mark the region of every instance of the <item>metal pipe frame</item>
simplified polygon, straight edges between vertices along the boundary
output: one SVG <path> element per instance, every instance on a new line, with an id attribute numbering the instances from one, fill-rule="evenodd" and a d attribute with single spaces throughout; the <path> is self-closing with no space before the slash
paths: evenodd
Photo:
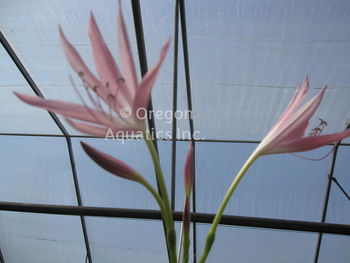
<path id="1" fill-rule="evenodd" d="M 332 181 L 333 181 L 337 182 L 335 178 L 333 177 L 336 160 L 338 149 L 340 145 L 341 141 L 335 143 L 333 151 L 333 153 L 328 176 L 328 180 L 326 190 L 323 208 L 321 218 L 321 222 L 324 223 L 326 219 L 327 211 L 329 200 L 331 188 Z M 318 262 L 322 239 L 322 232 L 320 232 L 317 239 L 315 253 L 313 262 L 316 263 Z M 347 197 L 349 196 L 345 192 L 340 185 L 337 186 L 342 190 Z M 350 128 L 350 124 L 347 124 L 346 128 L 344 130 Z"/>
<path id="2" fill-rule="evenodd" d="M 191 82 L 189 62 L 188 48 L 187 31 L 185 4 L 184 0 L 179 0 L 180 4 L 180 15 L 181 25 L 182 39 L 183 51 L 184 61 L 185 77 L 186 83 L 187 99 L 189 114 L 193 112 L 192 101 L 191 86 Z M 196 210 L 196 187 L 195 164 L 195 158 L 193 159 L 194 175 L 192 195 L 192 210 L 195 214 Z M 197 227 L 194 221 L 192 225 L 193 231 L 193 254 L 194 256 L 193 263 L 196 263 L 197 247 L 196 248 Z M 195 156 L 196 143 L 193 137 L 194 133 L 194 125 L 193 121 L 192 116 L 189 116 L 189 124 L 190 128 L 192 145 L 193 149 L 193 155 Z"/>
<path id="3" fill-rule="evenodd" d="M 66 139 L 69 156 L 73 178 L 76 195 L 78 206 L 82 206 L 82 202 L 81 197 L 79 185 L 77 176 L 71 139 L 67 131 L 55 113 L 47 111 Z M 18 57 L 2 33 L 0 31 L 0 41 L 3 46 L 27 82 L 34 92 L 38 97 L 44 98 L 44 97 L 40 90 Z M 92 263 L 91 253 L 89 243 L 85 220 L 83 216 L 80 216 L 83 233 L 86 248 L 87 252 L 87 256 L 89 260 L 89 263 Z"/>
<path id="4" fill-rule="evenodd" d="M 77 206 L 51 205 L 37 204 L 6 202 L 0 202 L 0 211 L 24 212 L 29 213 L 37 213 L 63 215 L 76 216 L 112 217 L 121 218 L 161 220 L 161 214 L 159 210 L 126 209 L 116 208 L 95 207 Z M 237 226 L 272 229 L 312 232 L 317 233 L 325 233 L 343 235 L 350 235 L 350 225 L 315 222 L 276 219 L 252 217 L 238 216 L 223 215 L 219 225 Z M 211 224 L 216 214 L 198 213 L 191 213 L 191 222 L 209 224 Z M 173 212 L 174 221 L 182 221 L 182 212 Z"/>
<path id="5" fill-rule="evenodd" d="M 135 32 L 137 44 L 140 67 L 142 78 L 146 74 L 148 70 L 146 50 L 143 29 L 141 10 L 141 8 L 139 0 L 132 0 L 131 2 L 133 15 Z M 155 124 L 153 114 L 153 108 L 152 99 L 150 96 L 148 107 L 148 117 L 147 119 L 148 123 L 148 127 L 151 134 L 153 133 L 156 134 Z M 154 145 L 159 158 L 157 140 L 155 136 L 151 136 Z M 165 241 L 167 244 L 167 237 L 166 239 L 167 232 L 165 223 L 162 218 Z M 157 187 L 158 193 L 162 198 L 162 193 L 161 193 L 157 177 L 156 175 Z M 168 254 L 169 262 L 170 260 L 170 255 L 168 247 L 166 245 Z"/>
<path id="6" fill-rule="evenodd" d="M 175 208 L 175 193 L 176 171 L 176 156 L 177 128 L 177 120 L 175 116 L 175 112 L 177 111 L 177 94 L 178 72 L 178 36 L 179 14 L 179 0 L 175 0 L 174 29 L 174 51 L 173 74 L 173 90 L 172 121 L 172 145 L 171 150 L 172 148 L 171 159 L 171 208 L 174 212 Z"/>
<path id="7" fill-rule="evenodd" d="M 161 213 L 155 210 L 122 209 L 112 208 L 90 207 L 82 207 L 82 203 L 71 141 L 71 137 L 90 137 L 88 136 L 70 136 L 65 128 L 55 113 L 48 112 L 62 133 L 63 135 L 12 134 L 0 134 L 1 135 L 24 136 L 38 136 L 65 137 L 67 144 L 78 206 L 71 206 L 49 205 L 4 202 L 0 202 L 0 210 L 18 212 L 70 215 L 80 216 L 86 250 L 89 263 L 92 263 L 91 254 L 88 237 L 84 216 L 93 216 L 146 219 L 162 220 Z M 349 199 L 348 195 L 337 182 L 333 175 L 337 151 L 340 141 L 335 146 L 329 173 L 325 196 L 324 205 L 321 218 L 321 222 L 312 222 L 274 219 L 250 217 L 232 216 L 225 215 L 220 222 L 221 225 L 227 225 L 296 231 L 303 231 L 319 233 L 317 241 L 314 259 L 314 263 L 317 263 L 319 255 L 323 233 L 346 235 L 350 235 L 350 226 L 346 225 L 325 223 L 326 216 L 332 181 L 335 182 Z M 192 105 L 188 47 L 186 24 L 185 4 L 184 0 L 175 0 L 174 51 L 173 94 L 173 113 L 177 108 L 177 87 L 178 65 L 178 50 L 179 14 L 181 23 L 182 39 L 188 106 L 189 111 L 192 112 Z M 139 0 L 131 0 L 141 73 L 143 77 L 148 70 L 144 35 L 143 30 L 140 4 Z M 0 30 L 0 41 L 3 46 L 29 85 L 37 96 L 45 98 L 25 68 Z M 211 224 L 214 218 L 215 214 L 208 214 L 196 213 L 196 206 L 195 181 L 192 200 L 193 206 L 193 212 L 190 219 L 193 223 L 193 233 L 194 241 L 193 246 L 194 262 L 196 262 L 196 223 Z M 176 141 L 183 141 L 176 138 L 176 120 L 174 117 L 173 122 L 172 154 L 171 205 L 173 211 L 175 208 L 175 189 Z M 151 97 L 148 106 L 149 113 L 148 124 L 149 130 L 156 133 L 155 125 L 153 115 L 153 107 Z M 260 143 L 257 141 L 204 140 L 204 142 L 252 143 Z M 182 212 L 173 212 L 174 221 L 182 221 Z M 193 135 L 194 131 L 193 119 L 189 118 L 191 135 Z M 157 137 L 153 142 L 158 153 Z M 195 142 L 192 137 L 193 150 L 195 153 Z M 2 255 L 0 249 L 0 261 L 4 262 Z M 346 146 L 350 144 L 340 144 Z M 165 236 L 166 230 L 164 225 Z"/>

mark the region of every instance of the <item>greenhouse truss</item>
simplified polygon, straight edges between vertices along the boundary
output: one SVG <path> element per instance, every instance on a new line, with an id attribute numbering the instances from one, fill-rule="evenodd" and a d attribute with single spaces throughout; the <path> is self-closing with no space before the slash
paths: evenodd
<path id="1" fill-rule="evenodd" d="M 194 178 L 190 202 L 191 210 L 189 262 L 201 262 L 201 257 L 206 250 L 206 238 L 220 205 L 237 174 L 245 173 L 225 208 L 206 262 L 350 262 L 350 136 L 319 147 L 305 147 L 308 141 L 288 144 L 301 134 L 311 139 L 330 134 L 347 134 L 350 124 L 350 2 L 345 0 L 294 0 L 288 1 L 266 0 L 173 0 L 113 0 L 73 0 L 45 1 L 1 0 L 0 5 L 0 99 L 0 175 L 0 263 L 43 262 L 173 262 L 171 249 L 167 238 L 168 218 L 147 189 L 126 176 L 115 176 L 88 153 L 85 144 L 120 160 L 140 173 L 165 201 L 161 182 L 144 139 L 133 134 L 110 132 L 106 136 L 86 134 L 72 127 L 72 120 L 53 111 L 47 111 L 23 102 L 28 94 L 51 100 L 76 103 L 99 109 L 101 101 L 91 99 L 92 93 L 86 92 L 89 88 L 98 93 L 86 80 L 85 72 L 78 72 L 66 58 L 68 45 L 62 42 L 61 30 L 94 75 L 99 75 L 88 30 L 93 16 L 107 46 L 118 65 L 125 64 L 125 55 L 119 47 L 122 35 L 118 11 L 122 12 L 138 81 L 145 79 L 161 63 L 147 107 L 146 128 L 153 136 L 151 140 L 163 172 L 176 234 L 176 251 L 183 235 L 183 212 L 188 193 L 184 186 L 190 153 L 193 154 Z M 277 124 L 297 116 L 295 122 L 305 119 L 296 132 L 281 142 L 276 142 L 286 132 Z M 322 95 L 323 99 L 310 114 L 307 106 Z M 256 151 L 257 156 L 245 171 L 242 166 Z M 288 116 L 288 111 L 297 101 L 301 110 Z M 162 55 L 170 38 L 170 44 L 163 62 Z M 117 78 L 123 82 L 130 79 L 123 66 L 125 78 Z M 297 90 L 304 100 L 293 97 Z"/>

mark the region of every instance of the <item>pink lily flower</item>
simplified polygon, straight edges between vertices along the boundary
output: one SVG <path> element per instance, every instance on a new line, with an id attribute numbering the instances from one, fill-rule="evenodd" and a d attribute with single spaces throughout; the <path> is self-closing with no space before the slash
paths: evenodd
<path id="1" fill-rule="evenodd" d="M 321 124 L 307 137 L 303 137 L 306 132 L 311 118 L 321 103 L 323 96 L 327 86 L 324 87 L 321 92 L 305 104 L 298 110 L 297 109 L 302 101 L 305 97 L 309 88 L 308 77 L 306 77 L 301 90 L 299 86 L 287 108 L 275 125 L 261 142 L 242 167 L 233 181 L 222 202 L 215 217 L 211 228 L 208 235 L 203 254 L 198 262 L 203 263 L 206 259 L 212 247 L 215 237 L 215 233 L 227 205 L 239 183 L 245 174 L 256 159 L 263 155 L 283 153 L 288 153 L 308 151 L 321 147 L 325 145 L 339 141 L 350 136 L 350 129 L 344 131 L 339 133 L 324 135 L 319 135 L 326 124 L 322 119 Z"/>
<path id="2" fill-rule="evenodd" d="M 190 142 L 188 150 L 188 152 L 185 165 L 184 174 L 184 187 L 186 196 L 190 196 L 191 194 L 193 184 L 194 176 L 194 168 L 193 151 L 192 142 Z"/>
<path id="3" fill-rule="evenodd" d="M 339 133 L 324 135 L 320 135 L 316 133 L 312 133 L 311 136 L 303 137 L 305 134 L 309 124 L 309 120 L 313 115 L 321 103 L 323 96 L 327 86 L 324 87 L 321 92 L 305 104 L 299 110 L 295 112 L 298 107 L 306 95 L 309 87 L 308 77 L 307 76 L 299 93 L 300 85 L 295 93 L 293 98 L 286 110 L 274 126 L 258 146 L 253 155 L 257 157 L 262 155 L 282 153 L 288 153 L 308 151 L 321 147 L 325 145 L 339 141 L 350 136 L 350 129 Z"/>
<path id="4" fill-rule="evenodd" d="M 117 22 L 118 34 L 118 44 L 124 78 L 115 62 L 103 39 L 92 14 L 91 15 L 89 28 L 88 32 L 91 40 L 95 64 L 99 76 L 99 80 L 90 72 L 76 50 L 67 40 L 60 29 L 60 39 L 65 54 L 71 66 L 79 75 L 82 79 L 87 91 L 89 97 L 94 107 L 92 108 L 82 105 L 54 100 L 47 100 L 33 96 L 15 93 L 20 99 L 29 104 L 54 112 L 64 115 L 69 123 L 78 130 L 85 133 L 98 136 L 106 136 L 107 132 L 115 134 L 120 131 L 125 132 L 143 132 L 146 128 L 144 118 L 154 82 L 166 55 L 170 43 L 169 39 L 163 46 L 158 63 L 152 68 L 147 73 L 138 85 L 137 77 L 132 55 L 128 37 L 122 15 L 121 6 L 119 1 L 119 9 Z M 93 91 L 97 97 L 91 96 Z M 105 106 L 109 109 L 105 110 Z"/>
<path id="5" fill-rule="evenodd" d="M 143 181 L 143 177 L 135 170 L 131 167 L 123 162 L 94 148 L 83 142 L 81 142 L 81 144 L 84 150 L 89 157 L 96 163 L 101 167 L 109 172 L 122 178 L 134 181 L 139 182 Z"/>

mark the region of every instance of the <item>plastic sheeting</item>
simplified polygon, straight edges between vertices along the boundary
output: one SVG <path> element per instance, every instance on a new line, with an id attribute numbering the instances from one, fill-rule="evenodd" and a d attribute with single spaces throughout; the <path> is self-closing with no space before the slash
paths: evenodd
<path id="1" fill-rule="evenodd" d="M 349 18 L 350 4 L 346 1 L 309 0 L 305 1 L 185 1 L 194 128 L 196 133 L 196 212 L 215 213 L 232 180 L 250 154 L 274 124 L 287 106 L 297 87 L 309 73 L 310 89 L 305 101 L 317 94 L 324 85 L 329 84 L 321 106 L 310 121 L 308 132 L 319 124 L 319 117 L 329 123 L 323 133 L 339 132 L 344 128 L 350 115 L 349 98 L 350 42 Z M 66 141 L 47 112 L 25 105 L 13 95 L 13 91 L 34 94 L 3 48 L 0 51 L 0 201 L 66 205 L 77 205 L 77 201 Z M 0 11 L 0 29 L 27 70 L 46 98 L 82 103 L 73 88 L 68 76 L 72 75 L 76 85 L 83 98 L 87 98 L 82 83 L 70 67 L 63 54 L 58 37 L 59 24 L 69 41 L 75 46 L 90 69 L 95 73 L 91 45 L 87 33 L 89 13 L 93 12 L 103 36 L 115 59 L 119 61 L 116 28 L 118 1 L 49 1 L 37 0 L 33 1 L 2 1 Z M 260 157 L 241 181 L 224 214 L 319 222 L 321 218 L 331 157 L 315 162 L 285 154 Z M 142 186 L 107 173 L 89 159 L 80 146 L 80 140 L 123 161 L 142 173 L 156 189 L 154 170 L 145 143 L 139 140 L 119 140 L 83 137 L 81 133 L 68 126 L 64 118 L 59 117 L 72 139 L 74 158 L 83 205 L 90 206 L 144 209 L 158 209 L 157 204 L 152 197 Z M 48 215 L 0 211 L 0 247 L 6 262 L 85 262 L 86 251 L 80 218 L 76 216 Z M 220 226 L 214 247 L 207 262 L 313 262 L 318 234 L 312 233 Z M 93 262 L 165 262 L 167 258 L 163 228 L 161 221 L 85 217 Z M 165 41 L 172 36 L 172 43 L 152 92 L 156 130 L 159 138 L 170 139 L 172 124 L 169 114 L 172 109 L 174 28 L 174 1 L 153 0 L 140 2 L 143 23 L 148 69 L 157 62 L 160 50 Z M 177 139 L 188 139 L 189 123 L 181 31 L 179 41 Z M 349 262 L 349 236 L 326 234 L 322 238 L 319 262 Z M 336 184 L 332 183 L 326 221 L 330 223 L 349 224 L 349 201 Z M 183 210 L 183 171 L 189 141 L 178 141 L 176 145 L 175 188 L 175 211 Z M 350 192 L 348 174 L 349 145 L 344 144 L 339 148 L 334 175 L 346 192 Z M 141 80 L 132 13 L 130 1 L 122 1 L 124 15 L 139 80 Z M 166 179 L 167 189 L 171 190 L 171 140 L 158 141 L 161 163 Z M 197 247 L 197 258 L 202 253 L 209 225 L 197 224 L 197 236 L 191 236 Z M 332 146 L 300 155 L 317 159 L 327 154 Z M 180 224 L 176 222 L 176 231 L 180 232 Z M 190 259 L 195 258 L 191 250 Z"/>

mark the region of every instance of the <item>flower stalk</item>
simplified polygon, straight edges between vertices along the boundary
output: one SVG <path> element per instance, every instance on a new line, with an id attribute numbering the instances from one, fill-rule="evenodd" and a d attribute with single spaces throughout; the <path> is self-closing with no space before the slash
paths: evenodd
<path id="1" fill-rule="evenodd" d="M 300 152 L 313 150 L 328 144 L 336 142 L 350 136 L 350 130 L 346 130 L 342 132 L 333 134 L 320 135 L 326 123 L 321 119 L 322 128 L 317 127 L 316 132 L 312 133 L 308 137 L 304 137 L 308 127 L 310 118 L 314 115 L 321 102 L 327 86 L 322 89 L 320 93 L 310 100 L 297 110 L 307 93 L 309 88 L 308 76 L 307 76 L 301 89 L 299 85 L 290 103 L 280 118 L 251 155 L 241 169 L 235 178 L 225 196 L 219 208 L 207 237 L 206 244 L 202 255 L 198 263 L 204 263 L 207 258 L 215 239 L 215 234 L 224 211 L 234 191 L 245 174 L 258 157 L 271 154 Z"/>
<path id="2" fill-rule="evenodd" d="M 185 201 L 183 215 L 183 220 L 182 224 L 183 232 L 183 250 L 182 259 L 183 263 L 187 263 L 189 259 L 190 236 L 190 224 L 191 220 L 190 207 L 191 194 L 193 186 L 194 176 L 194 162 L 192 142 L 190 142 L 187 155 L 184 171 L 184 183 L 185 197 Z"/>
<path id="3" fill-rule="evenodd" d="M 167 239 L 170 256 L 171 263 L 177 263 L 176 254 L 176 235 L 174 227 L 174 223 L 168 195 L 164 178 L 157 153 L 152 140 L 149 132 L 147 131 L 143 133 L 143 137 L 147 145 L 152 158 L 159 187 L 164 205 L 164 211 L 163 215 L 167 231 Z"/>
<path id="4" fill-rule="evenodd" d="M 188 263 L 189 257 L 190 237 L 190 224 L 191 220 L 190 207 L 190 200 L 189 196 L 186 196 L 185 201 L 183 216 L 183 247 L 182 262 L 184 263 Z"/>
<path id="5" fill-rule="evenodd" d="M 250 156 L 237 175 L 232 183 L 225 196 L 220 206 L 212 224 L 212 226 L 207 237 L 205 247 L 202 255 L 198 263 L 203 263 L 205 262 L 213 244 L 215 239 L 215 234 L 218 226 L 222 217 L 224 211 L 228 203 L 236 188 L 245 174 L 251 166 L 259 156 L 255 153 L 257 152 L 255 150 L 251 156 Z"/>

